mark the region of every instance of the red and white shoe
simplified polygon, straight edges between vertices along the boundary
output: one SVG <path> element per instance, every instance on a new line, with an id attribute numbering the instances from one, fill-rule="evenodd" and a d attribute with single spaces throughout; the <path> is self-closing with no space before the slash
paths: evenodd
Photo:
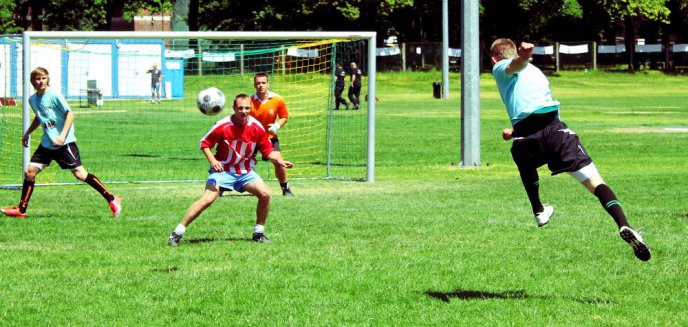
<path id="1" fill-rule="evenodd" d="M 0 212 L 1 212 L 7 216 L 21 218 L 21 219 L 25 218 L 25 213 L 21 212 L 18 206 L 11 206 L 13 207 L 5 208 L 0 208 Z"/>
<path id="2" fill-rule="evenodd" d="M 113 200 L 109 202 L 109 205 L 114 217 L 117 218 L 121 214 L 122 208 L 121 203 L 121 199 L 119 196 L 115 195 Z"/>

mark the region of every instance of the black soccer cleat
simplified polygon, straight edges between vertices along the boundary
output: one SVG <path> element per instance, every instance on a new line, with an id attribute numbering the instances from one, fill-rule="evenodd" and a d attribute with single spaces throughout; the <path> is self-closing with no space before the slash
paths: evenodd
<path id="1" fill-rule="evenodd" d="M 293 196 L 295 195 L 291 192 L 290 188 L 287 187 L 282 189 L 283 193 L 283 196 Z"/>
<path id="2" fill-rule="evenodd" d="M 168 240 L 168 245 L 174 247 L 175 247 L 179 246 L 180 240 L 181 242 L 182 235 L 178 234 L 177 233 L 173 231 L 169 237 Z"/>
<path id="3" fill-rule="evenodd" d="M 641 260 L 646 261 L 650 260 L 651 256 L 650 250 L 641 235 L 626 225 L 620 228 L 619 233 L 622 239 L 628 243 L 632 248 L 636 257 Z"/>
<path id="4" fill-rule="evenodd" d="M 252 241 L 262 243 L 270 243 L 270 240 L 265 234 L 261 233 L 253 233 L 252 240 Z"/>

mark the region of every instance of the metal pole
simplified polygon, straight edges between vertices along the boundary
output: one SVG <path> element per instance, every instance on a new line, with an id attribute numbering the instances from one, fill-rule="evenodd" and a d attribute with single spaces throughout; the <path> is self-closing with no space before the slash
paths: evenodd
<path id="1" fill-rule="evenodd" d="M 560 65 L 559 46 L 559 42 L 555 42 L 554 46 L 555 64 L 555 72 L 557 72 L 558 73 L 560 69 Z"/>
<path id="2" fill-rule="evenodd" d="M 198 38 L 209 39 L 245 39 L 249 38 L 263 40 L 295 39 L 302 38 L 320 39 L 349 38 L 357 39 L 362 38 L 369 38 L 376 34 L 376 32 L 267 32 L 263 31 L 259 32 L 188 32 L 174 31 L 172 32 L 165 32 L 165 36 L 172 39 L 194 39 Z M 71 39 L 69 38 L 84 39 L 88 38 L 95 39 L 151 39 L 160 37 L 160 32 L 119 32 L 105 31 L 101 32 L 65 31 L 26 31 L 32 38 L 61 39 Z"/>
<path id="3" fill-rule="evenodd" d="M 22 102 L 22 136 L 28 129 L 31 122 L 29 98 L 32 91 L 32 86 L 29 72 L 32 72 L 31 63 L 31 49 L 30 36 L 28 33 L 24 32 L 22 36 L 23 66 L 23 79 Z M 29 147 L 24 147 L 22 143 L 22 181 L 23 183 L 24 176 L 23 172 L 27 169 L 29 164 L 31 155 L 30 150 L 31 138 L 29 137 L 28 143 Z"/>
<path id="4" fill-rule="evenodd" d="M 366 181 L 369 183 L 375 183 L 375 127 L 376 81 L 376 34 L 373 34 L 368 40 L 368 114 L 368 127 L 367 160 L 367 174 Z"/>
<path id="5" fill-rule="evenodd" d="M 463 22 L 462 34 L 461 87 L 461 140 L 462 144 L 461 149 L 461 165 L 465 167 L 476 166 L 481 166 L 480 155 L 480 101 L 479 97 L 480 67 L 479 62 L 480 58 L 479 31 L 479 0 L 463 0 L 462 4 L 463 8 L 462 12 Z"/>
<path id="6" fill-rule="evenodd" d="M 448 19 L 448 0 L 442 0 L 442 34 L 443 38 L 442 51 L 442 98 L 447 100 L 449 97 L 449 54 L 448 50 L 449 46 Z"/>
<path id="7" fill-rule="evenodd" d="M 592 42 L 592 47 L 591 51 L 592 55 L 592 69 L 595 70 L 597 69 L 597 46 L 595 41 Z"/>
<path id="8" fill-rule="evenodd" d="M 402 43 L 401 45 L 402 65 L 402 70 L 405 71 L 406 71 L 406 43 Z"/>
<path id="9" fill-rule="evenodd" d="M 241 44 L 240 47 L 240 76 L 243 76 L 244 74 L 244 44 Z"/>

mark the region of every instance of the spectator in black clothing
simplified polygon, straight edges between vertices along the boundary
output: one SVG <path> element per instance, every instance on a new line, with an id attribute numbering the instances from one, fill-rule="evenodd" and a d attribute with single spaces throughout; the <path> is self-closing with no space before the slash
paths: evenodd
<path id="1" fill-rule="evenodd" d="M 348 95 L 349 99 L 353 105 L 353 109 L 359 109 L 360 101 L 361 79 L 362 72 L 355 62 L 351 62 L 351 66 L 350 75 L 351 77 L 350 82 L 350 86 L 348 91 Z"/>
<path id="2" fill-rule="evenodd" d="M 345 85 L 345 81 L 346 73 L 343 69 L 341 62 L 338 62 L 336 72 L 335 70 L 335 75 L 334 79 L 335 83 L 335 87 L 334 92 L 336 104 L 335 110 L 339 110 L 340 104 L 344 104 L 347 110 L 349 109 L 349 105 L 342 95 Z"/>

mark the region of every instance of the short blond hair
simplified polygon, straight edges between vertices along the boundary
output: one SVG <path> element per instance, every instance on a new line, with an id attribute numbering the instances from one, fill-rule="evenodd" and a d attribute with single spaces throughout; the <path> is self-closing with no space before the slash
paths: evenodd
<path id="1" fill-rule="evenodd" d="M 512 58 L 517 57 L 517 49 L 515 43 L 511 40 L 507 38 L 499 38 L 492 43 L 490 50 L 491 56 L 499 56 L 500 60 Z"/>
<path id="2" fill-rule="evenodd" d="M 48 78 L 47 83 L 48 86 L 50 86 L 50 78 L 49 73 L 46 68 L 40 67 L 38 67 L 31 71 L 30 76 L 30 80 L 32 85 L 35 89 L 34 80 L 38 75 L 44 75 Z"/>

